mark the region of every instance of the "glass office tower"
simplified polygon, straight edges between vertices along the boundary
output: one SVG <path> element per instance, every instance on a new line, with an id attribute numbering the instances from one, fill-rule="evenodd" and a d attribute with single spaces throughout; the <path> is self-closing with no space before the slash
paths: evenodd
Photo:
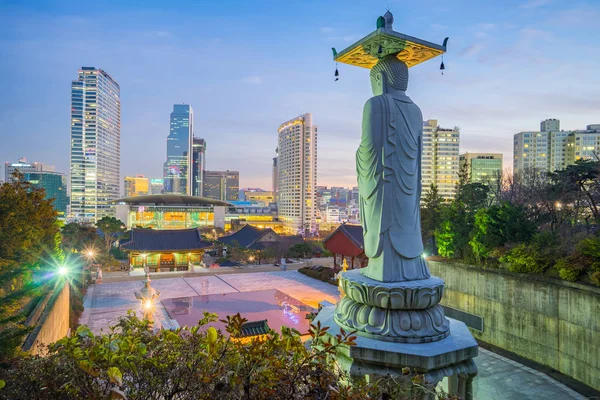
<path id="1" fill-rule="evenodd" d="M 180 104 L 173 105 L 173 111 L 170 116 L 170 133 L 167 139 L 167 160 L 164 166 L 164 192 L 168 193 L 188 195 L 192 195 L 192 176 L 190 169 L 193 140 L 193 111 L 190 105 Z"/>
<path id="2" fill-rule="evenodd" d="M 193 156 L 192 165 L 192 196 L 203 197 L 203 189 L 205 165 L 206 151 L 206 143 L 204 139 L 198 138 L 193 138 L 193 147 L 192 152 Z"/>
<path id="3" fill-rule="evenodd" d="M 120 119 L 121 115 L 120 88 L 117 82 L 104 71 L 93 67 L 82 67 L 78 73 L 78 80 L 71 83 L 71 144 L 70 159 L 71 181 L 71 218 L 75 220 L 94 223 L 105 216 L 115 216 L 113 200 L 120 198 Z"/>

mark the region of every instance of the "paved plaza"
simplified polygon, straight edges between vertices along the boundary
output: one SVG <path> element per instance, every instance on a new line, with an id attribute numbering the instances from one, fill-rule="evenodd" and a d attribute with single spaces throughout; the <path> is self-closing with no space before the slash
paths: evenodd
<path id="1" fill-rule="evenodd" d="M 151 286 L 161 293 L 159 300 L 171 298 L 200 296 L 204 295 L 276 289 L 308 305 L 316 308 L 319 302 L 325 300 L 334 303 L 338 301 L 339 295 L 337 287 L 306 276 L 296 271 L 231 274 L 154 279 Z M 540 399 L 585 399 L 585 398 L 541 372 L 532 369 L 487 350 L 480 348 L 479 356 L 475 359 L 480 373 L 474 381 L 474 397 L 479 400 Z M 125 281 L 91 285 L 88 289 L 84 302 L 85 309 L 79 322 L 87 325 L 96 333 L 104 332 L 129 310 L 139 310 L 140 304 L 133 293 L 143 288 L 141 281 Z M 157 304 L 156 320 L 161 321 L 169 317 L 160 300 Z"/>

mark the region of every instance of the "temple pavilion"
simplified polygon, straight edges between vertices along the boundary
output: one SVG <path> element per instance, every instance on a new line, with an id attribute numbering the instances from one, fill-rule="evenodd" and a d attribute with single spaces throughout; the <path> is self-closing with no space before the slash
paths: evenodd
<path id="1" fill-rule="evenodd" d="M 364 251 L 363 230 L 361 225 L 346 224 L 342 224 L 323 241 L 324 245 L 326 249 L 333 253 L 335 267 L 339 267 L 343 264 L 343 260 L 346 259 L 351 269 L 362 267 L 366 266 L 368 260 L 365 256 Z"/>
<path id="2" fill-rule="evenodd" d="M 141 229 L 133 228 L 131 232 L 129 241 L 120 245 L 124 251 L 128 252 L 130 268 L 141 268 L 146 264 L 151 272 L 187 271 L 191 269 L 192 265 L 197 265 L 201 263 L 205 249 L 212 246 L 212 243 L 203 240 L 198 228 L 188 229 L 164 230 Z"/>

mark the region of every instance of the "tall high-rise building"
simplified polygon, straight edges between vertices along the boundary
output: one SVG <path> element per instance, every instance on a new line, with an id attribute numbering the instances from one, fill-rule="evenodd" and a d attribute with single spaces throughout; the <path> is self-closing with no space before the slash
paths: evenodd
<path id="1" fill-rule="evenodd" d="M 124 178 L 124 193 L 125 197 L 132 197 L 146 195 L 149 193 L 149 179 L 143 175 L 139 174 L 135 176 L 129 176 Z"/>
<path id="2" fill-rule="evenodd" d="M 199 197 L 203 197 L 203 178 L 205 169 L 206 147 L 206 143 L 204 139 L 193 137 L 192 154 L 192 190 L 191 195 Z"/>
<path id="3" fill-rule="evenodd" d="M 170 115 L 170 131 L 167 141 L 167 160 L 164 165 L 164 193 L 171 193 L 188 195 L 192 195 L 192 188 L 191 159 L 193 144 L 193 111 L 190 105 L 182 104 L 174 104 L 173 111 Z"/>
<path id="4" fill-rule="evenodd" d="M 272 171 L 272 190 L 274 194 L 275 198 L 275 202 L 277 202 L 278 194 L 278 149 L 276 149 L 276 157 L 273 158 Z"/>
<path id="5" fill-rule="evenodd" d="M 24 173 L 24 180 L 29 182 L 33 187 L 44 189 L 46 199 L 53 199 L 53 204 L 60 218 L 66 218 L 67 208 L 69 201 L 67 190 L 67 179 L 65 174 L 63 173 L 48 171 L 39 171 L 37 172 L 30 172 Z"/>
<path id="6" fill-rule="evenodd" d="M 503 155 L 499 153 L 467 153 L 469 152 L 460 155 L 460 169 L 466 164 L 468 170 L 470 182 L 476 183 L 491 184 L 498 182 L 497 179 L 502 174 L 503 166 Z"/>
<path id="7" fill-rule="evenodd" d="M 155 195 L 162 194 L 164 191 L 164 180 L 161 178 L 152 178 L 154 179 L 150 179 L 150 193 L 151 195 Z"/>
<path id="8" fill-rule="evenodd" d="M 104 71 L 93 67 L 82 67 L 78 74 L 78 80 L 72 82 L 71 91 L 71 142 L 70 159 L 71 181 L 70 191 L 71 217 L 76 220 L 94 222 L 106 216 L 115 216 L 115 207 L 112 202 L 120 197 L 120 125 L 121 115 L 120 88 L 117 82 Z"/>
<path id="9" fill-rule="evenodd" d="M 13 163 L 5 162 L 5 182 L 13 182 L 13 175 L 15 171 L 17 171 L 22 174 L 38 172 L 47 171 L 54 172 L 54 166 L 45 165 L 37 162 L 29 163 L 26 158 L 20 158 L 17 162 Z"/>
<path id="10" fill-rule="evenodd" d="M 450 129 L 445 129 L 438 126 L 437 120 L 428 120 L 423 122 L 421 165 L 422 171 L 422 190 L 423 194 L 428 191 L 432 183 L 437 186 L 439 195 L 445 199 L 453 199 L 456 192 L 456 186 L 458 182 L 459 166 L 459 154 L 460 134 L 458 128 Z"/>
<path id="11" fill-rule="evenodd" d="M 204 182 L 203 197 L 211 199 L 226 201 L 237 201 L 239 198 L 239 171 L 204 171 Z"/>
<path id="12" fill-rule="evenodd" d="M 312 114 L 308 113 L 284 122 L 278 129 L 278 209 L 279 217 L 283 224 L 285 230 L 290 233 L 300 234 L 306 234 L 316 230 L 316 216 L 317 212 L 316 201 L 317 167 L 317 126 L 313 126 Z"/>
<path id="13" fill-rule="evenodd" d="M 563 169 L 581 159 L 597 159 L 600 155 L 600 125 L 588 125 L 585 130 L 560 131 L 560 121 L 555 119 L 541 121 L 540 131 L 530 131 L 520 132 L 514 135 L 513 164 L 514 172 L 523 172 L 529 170 L 534 170 L 542 172 L 551 172 Z"/>

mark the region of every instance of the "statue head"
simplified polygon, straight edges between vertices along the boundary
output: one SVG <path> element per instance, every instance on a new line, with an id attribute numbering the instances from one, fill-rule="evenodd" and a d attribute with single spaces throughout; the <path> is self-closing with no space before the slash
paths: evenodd
<path id="1" fill-rule="evenodd" d="M 372 68 L 370 73 L 372 89 L 374 95 L 379 95 L 393 91 L 406 91 L 408 82 L 408 68 L 404 62 L 399 60 L 395 55 L 389 55 L 380 59 L 374 67 Z"/>

